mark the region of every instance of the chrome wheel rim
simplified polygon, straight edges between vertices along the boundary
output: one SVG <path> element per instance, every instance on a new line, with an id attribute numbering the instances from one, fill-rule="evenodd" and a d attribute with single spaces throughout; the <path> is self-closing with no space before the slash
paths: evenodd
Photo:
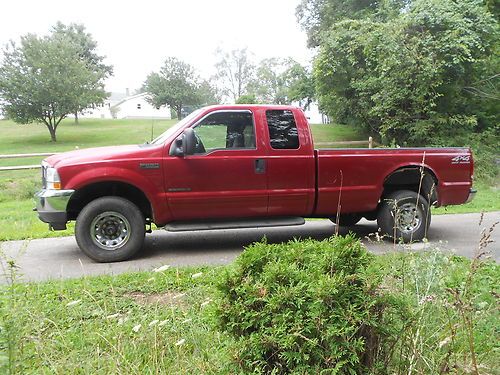
<path id="1" fill-rule="evenodd" d="M 116 212 L 108 211 L 110 212 L 105 212 L 95 217 L 91 224 L 90 228 L 92 241 L 101 249 L 111 251 L 116 250 L 124 246 L 128 241 L 130 237 L 130 229 L 131 227 L 129 221 L 122 215 Z"/>
<path id="2" fill-rule="evenodd" d="M 405 233 L 411 233 L 417 231 L 421 225 L 422 221 L 421 213 L 415 203 L 406 203 L 398 207 L 396 218 L 396 227 L 400 232 Z"/>

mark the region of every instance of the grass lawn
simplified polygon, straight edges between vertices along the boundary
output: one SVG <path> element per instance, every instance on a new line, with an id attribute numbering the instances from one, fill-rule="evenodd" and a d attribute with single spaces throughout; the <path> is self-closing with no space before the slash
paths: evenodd
<path id="1" fill-rule="evenodd" d="M 126 144 L 139 144 L 151 140 L 152 128 L 154 138 L 178 121 L 174 120 L 107 120 L 81 119 L 78 125 L 74 124 L 73 120 L 64 120 L 60 125 L 57 131 L 57 142 L 51 142 L 49 133 L 45 125 L 36 124 L 22 125 L 6 120 L 0 121 L 0 154 L 37 153 L 58 152 L 69 151 L 78 148 L 84 148 Z M 5 159 L 0 159 L 0 166 L 38 164 L 44 157 L 39 158 Z M 4 174 L 8 172 L 0 172 Z"/>
<path id="2" fill-rule="evenodd" d="M 331 142 L 350 141 L 368 141 L 369 135 L 352 126 L 342 125 L 323 124 L 321 125 L 311 125 L 311 129 L 313 137 L 315 143 Z M 317 148 L 331 148 L 336 146 L 326 146 L 318 145 Z M 340 145 L 337 147 L 353 147 L 348 145 Z M 367 147 L 367 145 L 357 146 L 360 147 Z"/>
<path id="3" fill-rule="evenodd" d="M 60 152 L 81 148 L 123 144 L 136 144 L 143 143 L 151 139 L 151 128 L 153 127 L 153 136 L 157 136 L 177 121 L 175 120 L 99 120 L 81 119 L 80 124 L 75 125 L 72 120 L 63 121 L 58 130 L 58 142 L 50 142 L 50 136 L 44 125 L 21 125 L 5 120 L 0 121 L 0 154 L 32 153 L 39 152 Z M 7 240 L 38 238 L 71 235 L 74 231 L 71 223 L 67 231 L 49 232 L 46 225 L 38 220 L 36 213 L 32 212 L 35 203 L 31 196 L 39 189 L 40 181 L 39 170 L 27 170 L 23 171 L 0 171 L 0 241 Z M 478 193 L 474 201 L 466 205 L 435 209 L 434 214 L 457 213 L 500 210 L 500 190 L 478 183 Z M 354 140 L 368 140 L 368 135 L 360 132 L 354 127 L 343 125 L 311 125 L 315 142 L 324 142 Z M 0 166 L 13 165 L 39 164 L 43 157 L 23 159 L 0 159 Z"/>
<path id="4" fill-rule="evenodd" d="M 23 374 L 74 374 L 162 373 L 177 374 L 229 374 L 238 372 L 232 363 L 234 339 L 214 328 L 211 308 L 217 303 L 216 284 L 226 267 L 200 267 L 194 268 L 170 268 L 162 272 L 145 272 L 31 284 L 16 283 L 0 288 L 0 373 Z M 391 254 L 375 257 L 373 268 L 384 277 L 383 289 L 393 292 L 410 303 L 409 318 L 411 322 L 402 339 L 418 345 L 415 373 L 438 373 L 438 366 L 444 358 L 460 367 L 468 363 L 466 332 L 458 310 L 449 307 L 451 288 L 465 284 L 470 261 L 463 258 L 431 252 L 417 254 Z M 495 299 L 500 279 L 500 268 L 493 261 L 475 270 L 473 286 L 474 337 L 478 362 L 486 373 L 493 373 L 497 357 L 494 353 L 498 348 L 498 332 L 491 327 L 498 326 L 498 303 Z M 453 334 L 453 343 L 443 344 L 447 340 Z M 400 358 L 398 350 L 395 360 Z"/>

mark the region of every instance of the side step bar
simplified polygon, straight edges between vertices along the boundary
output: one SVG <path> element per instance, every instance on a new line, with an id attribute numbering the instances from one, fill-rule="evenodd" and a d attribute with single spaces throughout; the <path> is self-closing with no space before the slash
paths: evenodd
<path id="1" fill-rule="evenodd" d="M 305 222 L 304 218 L 300 217 L 276 217 L 272 218 L 259 218 L 233 219 L 206 220 L 186 221 L 176 221 L 168 224 L 163 228 L 170 232 L 193 231 L 205 230 L 226 229 L 256 228 L 261 227 L 290 226 L 299 225 L 303 225 Z"/>

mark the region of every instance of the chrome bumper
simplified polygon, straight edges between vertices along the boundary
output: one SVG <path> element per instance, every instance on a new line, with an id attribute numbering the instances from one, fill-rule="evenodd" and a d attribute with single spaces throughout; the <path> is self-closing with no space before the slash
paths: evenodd
<path id="1" fill-rule="evenodd" d="M 469 195 L 465 203 L 467 203 L 471 202 L 474 198 L 477 192 L 477 190 L 471 188 L 469 194 Z"/>
<path id="2" fill-rule="evenodd" d="M 36 210 L 41 221 L 48 223 L 50 227 L 56 230 L 62 230 L 66 229 L 67 215 L 66 211 L 68 203 L 75 190 L 51 190 L 43 189 L 35 194 L 36 206 Z"/>

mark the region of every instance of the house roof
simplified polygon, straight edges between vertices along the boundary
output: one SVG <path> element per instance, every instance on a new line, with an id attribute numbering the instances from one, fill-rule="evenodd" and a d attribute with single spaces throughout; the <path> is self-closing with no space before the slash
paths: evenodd
<path id="1" fill-rule="evenodd" d="M 127 94 L 126 93 L 118 92 L 111 92 L 108 98 L 107 99 L 112 102 L 118 102 L 126 98 L 127 96 Z"/>
<path id="2" fill-rule="evenodd" d="M 127 101 L 139 98 L 148 96 L 148 94 L 146 93 L 141 93 L 134 95 L 130 96 L 126 96 L 120 100 L 116 103 L 112 105 L 112 107 L 116 107 L 122 104 Z"/>

